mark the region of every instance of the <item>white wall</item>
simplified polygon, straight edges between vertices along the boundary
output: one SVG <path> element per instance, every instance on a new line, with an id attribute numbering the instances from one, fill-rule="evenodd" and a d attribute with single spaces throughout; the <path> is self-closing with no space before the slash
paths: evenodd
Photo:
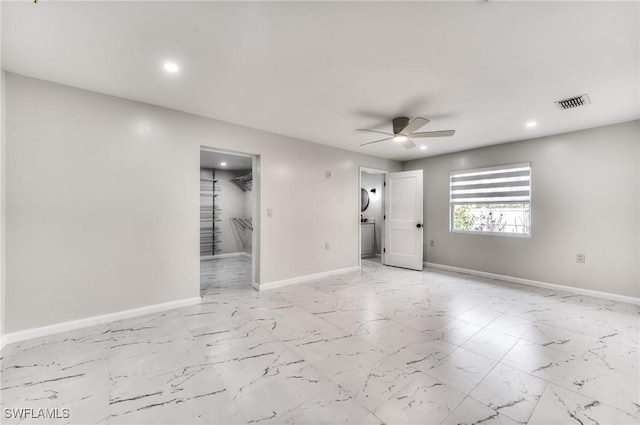
<path id="1" fill-rule="evenodd" d="M 358 265 L 359 166 L 399 171 L 398 163 L 170 110 L 7 73 L 7 232 L 6 331 L 11 332 L 191 297 L 199 296 L 199 155 L 201 145 L 260 155 L 261 187 L 260 281 L 265 283 Z M 273 209 L 273 217 L 266 218 L 266 208 Z M 324 243 L 329 242 L 332 249 L 324 251 Z M 331 179 L 325 178 L 325 171 L 332 171 Z"/>
<path id="2" fill-rule="evenodd" d="M 381 254 L 382 244 L 383 211 L 382 199 L 383 197 L 383 187 L 384 175 L 364 172 L 362 172 L 361 187 L 369 192 L 370 200 L 369 205 L 367 209 L 361 213 L 366 218 L 373 218 L 374 220 L 376 239 L 376 254 Z M 376 188 L 376 197 L 371 196 L 370 189 Z"/>
<path id="3" fill-rule="evenodd" d="M 2 54 L 0 54 L 0 347 L 2 346 L 5 329 L 5 274 L 6 270 L 5 263 L 5 234 L 5 219 L 6 215 L 5 196 L 5 186 L 6 182 L 5 175 L 6 168 L 5 157 L 5 129 L 6 125 L 5 114 L 5 75 L 2 65 Z M 2 1 L 0 1 L 0 27 L 2 20 Z M 2 32 L 0 29 L 0 47 L 2 44 Z"/>
<path id="4" fill-rule="evenodd" d="M 424 170 L 425 261 L 510 276 L 635 297 L 640 297 L 640 172 L 640 121 L 615 125 L 406 162 L 402 165 L 405 170 L 420 169 Z M 459 234 L 449 233 L 448 171 L 522 162 L 532 161 L 532 238 Z M 575 263 L 577 252 L 586 254 L 586 264 Z M 436 240 L 434 249 L 427 246 L 430 239 Z"/>
<path id="5" fill-rule="evenodd" d="M 243 216 L 252 219 L 252 224 L 256 229 L 256 220 L 253 219 L 253 214 L 254 202 L 256 191 L 252 189 L 245 192 L 244 195 L 245 198 L 244 203 L 245 210 L 244 211 Z M 249 254 L 253 254 L 253 242 L 252 238 L 248 234 L 245 243 L 245 252 Z"/>
<path id="6" fill-rule="evenodd" d="M 243 217 L 246 217 L 251 218 L 252 216 L 254 201 L 254 193 L 256 193 L 252 190 L 247 190 L 244 194 L 244 206 Z"/>

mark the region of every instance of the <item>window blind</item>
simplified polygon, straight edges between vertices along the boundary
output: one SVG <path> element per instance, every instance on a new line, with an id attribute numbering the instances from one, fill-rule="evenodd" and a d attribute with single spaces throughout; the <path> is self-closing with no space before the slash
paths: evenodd
<path id="1" fill-rule="evenodd" d="M 530 202 L 531 196 L 531 163 L 521 163 L 494 167 L 450 172 L 450 204 L 507 203 L 517 203 Z"/>

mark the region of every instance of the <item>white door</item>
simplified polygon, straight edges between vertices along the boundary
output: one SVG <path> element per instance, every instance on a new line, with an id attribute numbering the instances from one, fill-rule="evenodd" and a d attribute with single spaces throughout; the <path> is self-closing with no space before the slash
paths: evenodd
<path id="1" fill-rule="evenodd" d="M 423 270 L 423 174 L 421 170 L 393 173 L 386 174 L 385 189 L 385 217 L 384 264 L 417 270 Z"/>

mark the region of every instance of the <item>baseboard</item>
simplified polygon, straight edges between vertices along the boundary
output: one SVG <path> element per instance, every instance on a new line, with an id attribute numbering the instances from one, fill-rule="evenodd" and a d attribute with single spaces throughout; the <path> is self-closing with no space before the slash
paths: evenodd
<path id="1" fill-rule="evenodd" d="M 185 299 L 128 310 L 97 316 L 71 321 L 60 323 L 53 325 L 9 333 L 4 335 L 2 339 L 3 346 L 9 344 L 41 337 L 79 329 L 103 324 L 111 322 L 145 315 L 197 304 L 201 302 L 201 297 L 199 297 Z"/>
<path id="2" fill-rule="evenodd" d="M 358 266 L 339 269 L 337 269 L 325 272 L 301 276 L 289 279 L 282 280 L 265 283 L 261 283 L 256 289 L 263 290 L 272 289 L 308 281 L 330 276 L 361 270 Z"/>
<path id="3" fill-rule="evenodd" d="M 640 298 L 633 297 L 610 293 L 550 283 L 509 276 L 491 273 L 434 263 L 424 262 L 424 266 L 435 268 L 462 273 L 472 275 L 491 278 L 509 282 L 550 289 L 577 294 L 631 304 L 640 305 Z"/>
<path id="4" fill-rule="evenodd" d="M 233 253 L 217 254 L 213 255 L 201 256 L 200 259 L 201 261 L 206 260 L 220 259 L 244 256 L 251 256 L 251 255 L 244 252 L 237 252 Z"/>

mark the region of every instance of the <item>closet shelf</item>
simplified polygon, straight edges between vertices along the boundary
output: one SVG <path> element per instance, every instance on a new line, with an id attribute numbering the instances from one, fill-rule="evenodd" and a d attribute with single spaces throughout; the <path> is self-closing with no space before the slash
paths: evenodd
<path id="1" fill-rule="evenodd" d="M 244 192 L 253 190 L 252 189 L 252 174 L 248 174 L 246 175 L 237 177 L 230 180 L 233 183 L 237 185 L 240 189 L 244 191 Z"/>

